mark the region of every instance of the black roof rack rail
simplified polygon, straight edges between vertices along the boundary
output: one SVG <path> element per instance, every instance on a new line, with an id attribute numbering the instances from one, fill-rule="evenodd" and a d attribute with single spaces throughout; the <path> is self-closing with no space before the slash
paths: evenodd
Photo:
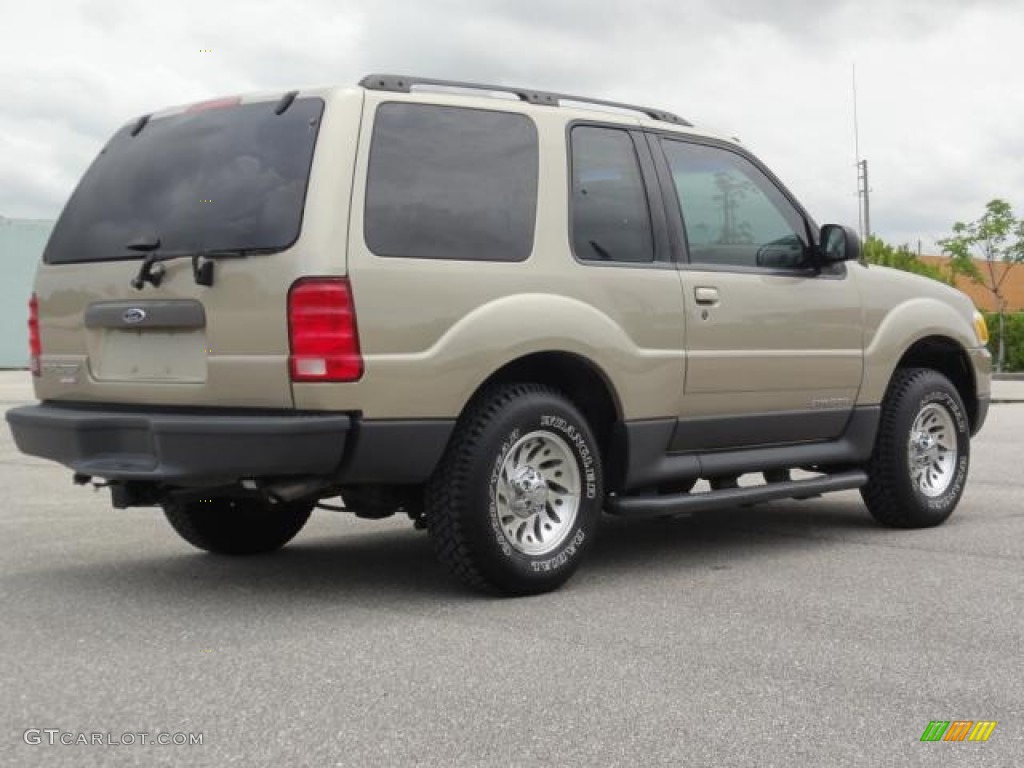
<path id="1" fill-rule="evenodd" d="M 386 74 L 372 74 L 363 78 L 359 83 L 361 87 L 372 90 L 410 93 L 413 87 L 419 85 L 509 93 L 530 104 L 559 107 L 562 101 L 569 101 L 596 105 L 635 112 L 645 115 L 655 120 L 691 127 L 692 123 L 670 112 L 664 110 L 624 103 L 543 91 L 506 86 Z"/>

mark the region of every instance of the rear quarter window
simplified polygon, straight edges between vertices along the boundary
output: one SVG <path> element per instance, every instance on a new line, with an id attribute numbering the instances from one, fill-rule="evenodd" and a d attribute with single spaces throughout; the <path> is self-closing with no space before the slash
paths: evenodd
<path id="1" fill-rule="evenodd" d="M 523 261 L 531 254 L 534 238 L 538 175 L 538 139 L 535 124 L 526 116 L 513 113 L 417 104 L 385 103 L 377 109 L 369 160 L 364 233 L 368 247 L 378 256 L 483 261 Z"/>
<path id="2" fill-rule="evenodd" d="M 586 261 L 628 262 L 637 263 L 652 262 L 654 257 L 653 233 L 648 202 L 638 158 L 632 140 L 625 130 L 580 125 L 572 130 L 572 229 L 573 247 L 577 258 Z"/>

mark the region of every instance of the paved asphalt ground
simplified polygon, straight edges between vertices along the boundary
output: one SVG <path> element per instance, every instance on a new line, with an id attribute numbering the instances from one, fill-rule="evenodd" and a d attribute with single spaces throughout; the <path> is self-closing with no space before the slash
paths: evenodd
<path id="1" fill-rule="evenodd" d="M 320 511 L 292 545 L 274 557 L 221 560 L 189 550 L 155 510 L 112 511 L 106 494 L 72 487 L 66 470 L 16 454 L 6 427 L 0 429 L 0 474 L 5 490 L 0 519 L 0 765 L 5 766 L 611 766 L 1019 766 L 1024 764 L 1024 477 L 1021 460 L 1024 402 L 994 405 L 988 426 L 974 445 L 971 478 L 961 507 L 944 527 L 926 531 L 889 531 L 872 524 L 856 493 L 659 522 L 607 522 L 593 556 L 563 591 L 538 598 L 499 601 L 467 594 L 434 565 L 426 536 L 400 521 L 368 522 Z M 29 746 L 22 739 L 29 728 L 82 732 L 202 732 L 202 746 Z M 989 743 L 922 743 L 918 740 L 930 720 L 998 720 Z M 27 398 L 22 374 L 0 374 L 0 410 Z M 1024 394 L 1024 383 L 1008 382 L 996 392 Z"/>

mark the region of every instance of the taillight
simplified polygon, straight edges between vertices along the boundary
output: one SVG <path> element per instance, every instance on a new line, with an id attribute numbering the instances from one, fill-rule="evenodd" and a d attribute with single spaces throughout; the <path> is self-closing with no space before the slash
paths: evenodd
<path id="1" fill-rule="evenodd" d="M 290 380 L 297 382 L 334 382 L 357 381 L 363 374 L 363 363 L 359 346 L 353 297 L 348 280 L 331 278 L 302 279 L 292 286 L 288 300 L 288 315 L 290 346 Z"/>
<path id="2" fill-rule="evenodd" d="M 29 303 L 29 315 L 28 324 L 29 334 L 30 368 L 33 375 L 38 377 L 41 373 L 41 361 L 42 349 L 39 323 L 38 300 L 36 295 L 32 294 Z"/>

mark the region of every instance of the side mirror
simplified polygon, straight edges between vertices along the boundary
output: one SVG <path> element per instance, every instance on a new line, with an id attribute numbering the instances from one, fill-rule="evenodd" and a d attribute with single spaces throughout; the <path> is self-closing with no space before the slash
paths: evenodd
<path id="1" fill-rule="evenodd" d="M 856 232 L 849 226 L 834 224 L 827 224 L 822 227 L 820 232 L 819 247 L 823 263 L 833 263 L 854 260 L 860 260 L 862 251 L 860 238 Z"/>

